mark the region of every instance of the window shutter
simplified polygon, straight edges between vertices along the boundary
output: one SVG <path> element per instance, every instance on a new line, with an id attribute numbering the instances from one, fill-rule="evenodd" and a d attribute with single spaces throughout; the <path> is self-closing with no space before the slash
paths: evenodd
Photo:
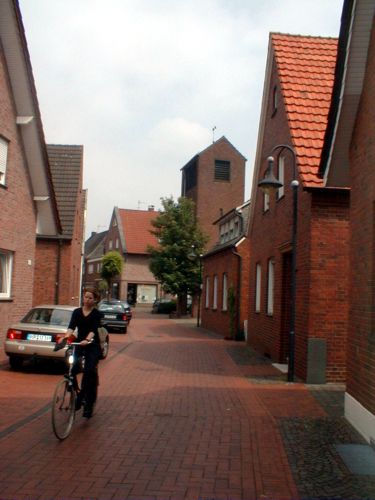
<path id="1" fill-rule="evenodd" d="M 230 181 L 230 162 L 228 161 L 216 160 L 215 163 L 215 180 L 224 181 Z"/>

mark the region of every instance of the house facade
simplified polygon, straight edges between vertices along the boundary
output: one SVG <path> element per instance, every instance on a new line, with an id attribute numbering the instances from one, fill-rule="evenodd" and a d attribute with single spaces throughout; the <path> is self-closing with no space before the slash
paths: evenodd
<path id="1" fill-rule="evenodd" d="M 102 258 L 104 254 L 104 244 L 108 231 L 99 232 L 93 232 L 86 242 L 84 248 L 83 280 L 83 288 L 89 287 L 93 287 L 100 290 L 100 283 L 102 280 L 101 274 L 102 264 Z"/>
<path id="2" fill-rule="evenodd" d="M 36 93 L 18 2 L 3 0 L 0 4 L 0 93 L 1 100 L 0 113 L 0 336 L 3 337 L 7 327 L 24 315 L 33 303 L 33 286 L 36 255 L 36 236 L 52 236 L 58 234 L 61 228 L 45 143 Z"/>
<path id="3" fill-rule="evenodd" d="M 205 328 L 218 333 L 225 338 L 241 338 L 247 334 L 250 249 L 247 238 L 250 201 L 226 213 L 214 223 L 217 230 L 217 242 L 203 257 L 203 277 L 201 325 Z"/>
<path id="4" fill-rule="evenodd" d="M 61 234 L 55 235 L 37 235 L 34 282 L 33 304 L 50 303 L 73 305 L 79 305 L 81 300 L 84 230 L 84 225 L 86 206 L 86 191 L 82 188 L 83 166 L 83 146 L 75 145 L 47 145 L 48 158 L 52 176 L 52 182 L 56 196 L 57 206 L 62 228 Z"/>
<path id="5" fill-rule="evenodd" d="M 310 383 L 323 383 L 327 381 L 344 381 L 346 377 L 346 350 L 348 311 L 348 285 L 349 191 L 347 186 L 327 186 L 318 171 L 331 100 L 337 52 L 337 39 L 277 34 L 271 34 L 270 39 L 253 184 L 249 236 L 251 246 L 250 269 L 250 289 L 248 342 L 263 354 L 280 363 L 287 363 L 291 354 L 295 354 L 295 373 L 297 377 Z M 295 330 L 295 346 L 289 343 L 291 323 L 292 238 L 293 204 L 291 180 L 298 180 L 297 208 Z M 275 175 L 283 184 L 275 193 L 263 193 L 257 185 L 267 170 L 267 159 L 273 153 L 275 158 Z"/>
<path id="6" fill-rule="evenodd" d="M 338 56 L 333 95 L 320 169 L 327 186 L 338 185 L 350 185 L 351 193 L 349 250 L 350 258 L 349 285 L 349 311 L 347 353 L 347 378 L 345 400 L 345 416 L 369 442 L 375 443 L 375 341 L 374 330 L 375 308 L 375 256 L 374 252 L 375 238 L 374 232 L 375 182 L 374 164 L 375 160 L 375 37 L 374 21 L 375 2 L 371 0 L 345 0 L 340 32 Z"/>
<path id="7" fill-rule="evenodd" d="M 82 189 L 82 146 L 46 146 L 36 91 L 19 4 L 14 0 L 5 0 L 0 3 L 0 220 L 0 339 L 4 335 L 10 324 L 18 320 L 35 304 L 43 302 L 75 304 L 79 303 L 81 283 L 82 239 L 85 204 L 85 193 Z"/>
<path id="8" fill-rule="evenodd" d="M 182 182 L 181 195 L 191 198 L 195 203 L 196 216 L 200 227 L 210 238 L 205 248 L 210 248 L 216 241 L 217 236 L 216 229 L 213 225 L 214 221 L 234 207 L 241 205 L 244 201 L 245 170 L 246 158 L 223 136 L 204 150 L 194 156 L 182 169 Z"/>
<path id="9" fill-rule="evenodd" d="M 160 294 L 161 286 L 152 273 L 149 268 L 150 257 L 147 251 L 148 245 L 157 246 L 157 240 L 155 236 L 151 234 L 152 226 L 150 222 L 158 216 L 153 207 L 148 210 L 138 210 L 120 209 L 115 206 L 111 219 L 109 228 L 104 243 L 104 253 L 115 250 L 119 252 L 124 258 L 124 266 L 121 276 L 113 280 L 111 294 L 113 298 L 128 300 L 130 304 L 139 304 L 151 305 Z"/>

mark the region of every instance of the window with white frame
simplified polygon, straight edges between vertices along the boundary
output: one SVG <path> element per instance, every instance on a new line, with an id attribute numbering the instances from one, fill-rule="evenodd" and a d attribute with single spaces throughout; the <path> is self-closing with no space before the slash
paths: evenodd
<path id="1" fill-rule="evenodd" d="M 217 304 L 218 286 L 218 276 L 216 275 L 214 275 L 213 288 L 213 309 L 217 309 Z"/>
<path id="2" fill-rule="evenodd" d="M 109 250 L 112 250 L 113 246 L 113 241 L 111 240 L 109 240 Z"/>
<path id="3" fill-rule="evenodd" d="M 255 297 L 255 310 L 256 312 L 260 312 L 261 308 L 261 265 L 259 262 L 256 266 L 256 276 Z"/>
<path id="4" fill-rule="evenodd" d="M 210 281 L 209 277 L 206 277 L 206 281 L 205 298 L 205 307 L 208 308 L 209 308 L 210 296 Z"/>
<path id="5" fill-rule="evenodd" d="M 11 280 L 12 274 L 13 256 L 13 252 L 6 251 L 0 249 L 0 299 L 11 298 Z"/>
<path id="6" fill-rule="evenodd" d="M 88 266 L 88 274 L 92 274 L 94 271 L 94 264 L 92 263 L 91 262 Z"/>
<path id="7" fill-rule="evenodd" d="M 228 303 L 228 298 L 227 279 L 227 274 L 225 273 L 223 274 L 222 291 L 222 309 L 223 311 L 227 311 Z"/>
<path id="8" fill-rule="evenodd" d="M 270 203 L 270 199 L 269 194 L 268 192 L 264 192 L 264 200 L 263 211 L 265 212 L 269 210 Z"/>
<path id="9" fill-rule="evenodd" d="M 4 138 L 0 137 L 0 184 L 5 185 L 6 170 L 7 166 L 8 149 L 9 143 Z"/>
<path id="10" fill-rule="evenodd" d="M 267 314 L 269 315 L 273 315 L 274 307 L 274 274 L 275 264 L 273 259 L 269 259 L 268 264 L 268 271 L 267 292 Z"/>
<path id="11" fill-rule="evenodd" d="M 278 180 L 283 184 L 277 191 L 277 198 L 279 199 L 283 197 L 284 195 L 284 158 L 283 156 L 279 156 L 278 165 Z"/>
<path id="12" fill-rule="evenodd" d="M 120 239 L 116 238 L 115 247 L 117 250 L 119 247 L 119 240 Z"/>

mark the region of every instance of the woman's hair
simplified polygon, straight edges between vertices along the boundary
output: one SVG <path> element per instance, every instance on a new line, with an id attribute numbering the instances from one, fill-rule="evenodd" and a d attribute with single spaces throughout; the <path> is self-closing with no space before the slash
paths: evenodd
<path id="1" fill-rule="evenodd" d="M 98 302 L 100 299 L 100 295 L 98 291 L 93 287 L 86 287 L 83 291 L 83 296 L 86 292 L 90 293 L 94 296 L 95 302 Z"/>

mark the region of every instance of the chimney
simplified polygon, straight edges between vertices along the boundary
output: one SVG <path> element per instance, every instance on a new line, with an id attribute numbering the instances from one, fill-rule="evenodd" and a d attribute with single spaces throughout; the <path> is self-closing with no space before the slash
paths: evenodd
<path id="1" fill-rule="evenodd" d="M 148 211 L 154 211 L 155 208 L 154 205 L 149 205 L 148 207 Z"/>

